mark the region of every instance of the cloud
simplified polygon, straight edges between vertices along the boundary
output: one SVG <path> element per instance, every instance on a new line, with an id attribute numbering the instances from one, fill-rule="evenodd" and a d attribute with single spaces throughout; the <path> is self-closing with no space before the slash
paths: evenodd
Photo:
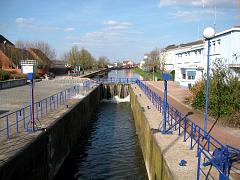
<path id="1" fill-rule="evenodd" d="M 193 12 L 189 11 L 176 11 L 178 12 L 169 13 L 169 15 L 175 18 L 179 18 L 185 20 L 183 21 L 191 22 L 198 21 L 199 19 Z"/>
<path id="2" fill-rule="evenodd" d="M 105 25 L 107 29 L 117 30 L 121 30 L 130 29 L 128 28 L 132 25 L 131 24 L 130 22 L 121 22 L 112 20 L 108 20 L 108 21 L 103 22 L 103 25 Z"/>
<path id="3" fill-rule="evenodd" d="M 75 28 L 71 27 L 64 28 L 51 26 L 47 26 L 37 25 L 34 18 L 29 18 L 17 17 L 15 20 L 15 22 L 17 26 L 17 27 L 22 28 L 28 28 L 39 31 L 48 32 L 54 32 L 58 31 L 71 32 L 75 30 Z"/>
<path id="4" fill-rule="evenodd" d="M 173 18 L 178 18 L 186 22 L 194 22 L 199 21 L 202 17 L 207 16 L 212 16 L 210 15 L 214 16 L 215 13 L 214 10 L 208 9 L 200 9 L 200 10 L 184 11 L 179 10 L 175 12 L 168 13 L 169 16 Z M 224 13 L 220 11 L 216 11 L 216 14 L 219 15 L 223 15 Z"/>
<path id="5" fill-rule="evenodd" d="M 121 36 L 121 34 L 116 32 L 102 31 L 96 31 L 94 32 L 89 32 L 82 36 L 65 36 L 64 39 L 66 40 L 73 41 L 75 45 L 76 44 L 78 44 L 75 42 L 82 43 L 100 43 L 98 42 L 106 43 L 115 39 L 115 40 Z"/>
<path id="6" fill-rule="evenodd" d="M 37 28 L 41 31 L 48 32 L 52 32 L 59 31 L 62 29 L 58 27 L 51 27 L 45 26 L 47 27 L 39 27 Z"/>
<path id="7" fill-rule="evenodd" d="M 188 6 L 201 7 L 205 6 L 206 7 L 212 7 L 216 5 L 219 8 L 236 8 L 237 4 L 238 4 L 238 0 L 205 0 L 160 0 L 159 7 L 168 6 L 176 5 L 183 6 Z"/>
<path id="8" fill-rule="evenodd" d="M 71 27 L 67 27 L 69 28 L 65 28 L 64 31 L 66 32 L 70 32 L 75 31 L 75 28 Z"/>
<path id="9" fill-rule="evenodd" d="M 112 20 L 108 20 L 103 22 L 102 23 L 103 27 L 97 31 L 89 32 L 88 32 L 81 36 L 65 36 L 64 39 L 71 42 L 72 45 L 83 46 L 96 46 L 96 45 L 100 46 L 100 45 L 104 46 L 108 44 L 118 43 L 127 41 L 127 39 L 128 33 L 132 33 L 130 30 L 130 28 L 132 24 L 130 22 L 116 21 Z"/>
<path id="10" fill-rule="evenodd" d="M 15 21 L 17 26 L 20 27 L 33 27 L 34 18 L 28 18 L 18 17 L 18 19 L 17 17 Z"/>

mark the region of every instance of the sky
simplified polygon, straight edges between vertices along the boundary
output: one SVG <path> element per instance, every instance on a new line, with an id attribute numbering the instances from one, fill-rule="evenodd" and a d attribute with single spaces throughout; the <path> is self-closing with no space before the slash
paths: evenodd
<path id="1" fill-rule="evenodd" d="M 129 59 L 139 62 L 143 59 L 144 54 L 155 48 L 163 48 L 168 45 L 190 42 L 202 38 L 202 32 L 205 26 L 215 26 L 216 32 L 220 32 L 240 24 L 240 0 L 35 0 L 1 0 L 0 17 L 0 33 L 14 43 L 18 40 L 40 41 L 44 41 L 50 44 L 56 51 L 58 60 L 62 58 L 64 53 L 68 52 L 72 46 L 77 46 L 80 48 L 86 48 L 96 58 L 101 56 L 105 56 L 109 58 L 111 62 Z"/>

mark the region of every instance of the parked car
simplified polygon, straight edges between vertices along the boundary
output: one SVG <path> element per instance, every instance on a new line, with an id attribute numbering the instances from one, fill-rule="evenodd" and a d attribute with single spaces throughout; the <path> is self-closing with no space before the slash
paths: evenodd
<path id="1" fill-rule="evenodd" d="M 51 72 L 49 72 L 48 74 L 47 72 L 47 77 L 51 78 L 55 78 L 55 74 Z"/>
<path id="2" fill-rule="evenodd" d="M 55 77 L 54 73 L 50 72 L 48 72 L 48 73 L 44 75 L 45 79 L 51 79 L 55 78 Z"/>

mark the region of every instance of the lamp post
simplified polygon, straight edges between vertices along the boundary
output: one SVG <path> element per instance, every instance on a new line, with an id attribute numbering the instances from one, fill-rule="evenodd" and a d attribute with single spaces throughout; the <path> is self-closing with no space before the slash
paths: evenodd
<path id="1" fill-rule="evenodd" d="M 208 102 L 209 86 L 209 74 L 210 58 L 210 43 L 211 37 L 212 39 L 215 35 L 215 31 L 212 27 L 208 27 L 204 29 L 203 34 L 204 37 L 207 41 L 207 64 L 206 85 L 206 94 L 205 111 L 204 126 L 204 130 L 206 136 L 208 121 Z"/>

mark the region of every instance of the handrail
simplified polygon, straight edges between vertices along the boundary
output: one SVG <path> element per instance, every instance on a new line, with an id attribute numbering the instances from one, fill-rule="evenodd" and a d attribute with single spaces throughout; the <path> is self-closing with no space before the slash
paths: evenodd
<path id="1" fill-rule="evenodd" d="M 228 145 L 224 145 L 219 141 L 206 132 L 199 126 L 184 115 L 181 113 L 171 105 L 167 102 L 167 109 L 166 107 L 167 115 L 167 132 L 172 131 L 178 131 L 178 135 L 181 135 L 183 133 L 184 142 L 190 138 L 190 149 L 193 149 L 196 144 L 197 146 L 198 167 L 197 170 L 197 179 L 201 178 L 200 177 L 200 172 L 204 173 L 201 167 L 201 154 L 203 154 L 210 163 L 212 167 L 213 165 L 219 172 L 221 178 L 225 179 L 229 179 L 230 168 L 229 161 L 232 159 L 229 155 L 229 150 L 231 150 L 238 154 L 238 158 L 240 159 L 240 150 L 229 146 Z M 141 81 L 137 79 L 136 83 L 143 91 L 160 113 L 163 113 L 163 100 L 160 96 Z M 221 158 L 218 160 L 221 165 L 217 166 L 214 160 L 216 159 L 213 149 L 217 150 L 220 149 L 220 154 Z M 205 140 L 205 144 L 203 144 Z"/>
<path id="2" fill-rule="evenodd" d="M 21 131 L 31 131 L 32 129 L 32 108 L 31 104 L 21 108 L 13 112 L 8 113 L 0 117 L 0 140 L 5 139 L 9 140 L 11 135 L 16 134 L 17 134 Z M 54 111 L 60 106 L 65 104 L 66 100 L 71 98 L 71 97 L 76 95 L 79 94 L 80 90 L 80 85 L 75 85 L 71 87 L 59 92 L 52 95 L 34 103 L 34 112 L 36 124 L 40 126 L 41 124 L 40 118 L 44 115 Z M 91 80 L 87 80 L 83 82 L 83 87 L 87 88 L 91 88 Z"/>
<path id="3" fill-rule="evenodd" d="M 120 78 L 111 77 L 107 78 L 94 78 L 92 79 L 98 83 L 124 83 L 122 84 L 126 83 L 124 84 L 135 83 L 137 80 L 137 78 Z"/>

